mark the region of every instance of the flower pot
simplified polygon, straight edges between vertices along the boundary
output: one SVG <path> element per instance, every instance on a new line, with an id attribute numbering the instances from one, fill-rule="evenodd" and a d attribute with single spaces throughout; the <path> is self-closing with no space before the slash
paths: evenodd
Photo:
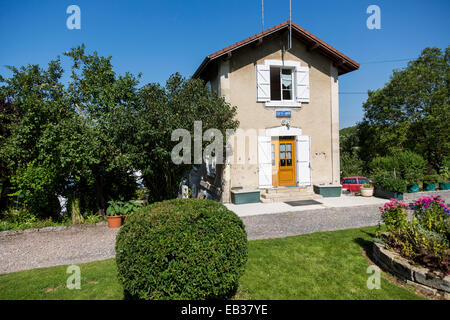
<path id="1" fill-rule="evenodd" d="M 374 188 L 365 188 L 361 187 L 360 189 L 361 191 L 361 195 L 365 197 L 372 197 L 374 193 Z"/>
<path id="2" fill-rule="evenodd" d="M 374 193 L 376 197 L 385 198 L 385 199 L 389 199 L 393 198 L 399 200 L 403 200 L 404 197 L 403 194 L 404 193 L 392 191 L 388 191 L 378 187 L 376 187 Z"/>
<path id="3" fill-rule="evenodd" d="M 436 185 L 433 183 L 423 183 L 423 190 L 426 191 L 435 191 Z"/>
<path id="4" fill-rule="evenodd" d="M 120 216 L 107 216 L 107 219 L 109 228 L 119 228 L 122 224 L 122 217 Z"/>
<path id="5" fill-rule="evenodd" d="M 123 220 L 124 223 L 127 219 L 127 215 L 122 214 L 121 216 Z"/>
<path id="6" fill-rule="evenodd" d="M 407 192 L 410 193 L 414 193 L 419 192 L 419 185 L 417 184 L 411 184 L 407 186 Z"/>
<path id="7" fill-rule="evenodd" d="M 440 182 L 439 185 L 439 189 L 442 190 L 450 190 L 450 182 Z"/>

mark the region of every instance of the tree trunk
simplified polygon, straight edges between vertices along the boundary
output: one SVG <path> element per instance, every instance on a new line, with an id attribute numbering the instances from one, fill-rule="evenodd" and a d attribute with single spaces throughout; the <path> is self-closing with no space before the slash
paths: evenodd
<path id="1" fill-rule="evenodd" d="M 100 172 L 100 170 L 98 167 L 94 167 L 92 170 L 94 181 L 96 196 L 96 202 L 98 211 L 98 215 L 105 216 L 105 207 L 106 207 L 104 194 L 103 181 L 103 177 Z"/>
<path id="2" fill-rule="evenodd" d="M 8 196 L 7 196 L 9 192 L 10 182 L 8 178 L 7 178 L 3 181 L 2 186 L 2 187 L 0 195 L 0 212 L 7 210 L 8 206 Z"/>

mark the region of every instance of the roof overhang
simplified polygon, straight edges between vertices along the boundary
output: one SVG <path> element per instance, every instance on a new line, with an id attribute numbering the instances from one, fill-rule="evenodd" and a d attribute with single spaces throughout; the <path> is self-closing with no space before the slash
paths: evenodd
<path id="1" fill-rule="evenodd" d="M 338 74 L 341 75 L 359 69 L 360 65 L 356 62 L 331 46 L 293 22 L 291 23 L 289 20 L 276 26 L 227 47 L 209 55 L 202 62 L 193 75 L 194 78 L 200 77 L 203 71 L 212 61 L 224 56 L 229 56 L 234 51 L 257 41 L 262 41 L 263 38 L 269 35 L 280 31 L 283 29 L 288 29 L 291 24 L 292 27 L 292 35 L 305 43 L 309 51 L 316 51 L 320 52 L 332 60 L 334 65 L 338 70 Z"/>

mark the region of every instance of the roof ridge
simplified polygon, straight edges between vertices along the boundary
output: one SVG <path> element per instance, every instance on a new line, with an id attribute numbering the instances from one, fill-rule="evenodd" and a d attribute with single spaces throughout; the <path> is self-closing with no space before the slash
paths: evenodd
<path id="1" fill-rule="evenodd" d="M 274 32 L 276 32 L 287 26 L 291 23 L 293 30 L 297 31 L 302 37 L 309 39 L 313 43 L 317 44 L 323 50 L 329 53 L 333 56 L 337 56 L 338 60 L 342 60 L 349 65 L 351 71 L 345 70 L 341 74 L 348 72 L 353 71 L 359 68 L 360 66 L 357 62 L 347 56 L 330 45 L 317 37 L 291 20 L 287 20 L 275 26 L 258 33 L 208 55 L 203 61 L 202 63 L 195 72 L 193 76 L 195 77 L 198 76 L 203 69 L 210 61 L 236 49 L 246 45 L 254 41 L 262 38 Z"/>

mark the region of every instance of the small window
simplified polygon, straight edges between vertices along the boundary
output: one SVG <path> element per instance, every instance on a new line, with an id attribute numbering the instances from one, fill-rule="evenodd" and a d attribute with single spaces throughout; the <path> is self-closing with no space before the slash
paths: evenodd
<path id="1" fill-rule="evenodd" d="M 365 183 L 369 184 L 371 182 L 367 179 L 363 178 L 358 178 L 359 184 L 367 184 Z"/>
<path id="2" fill-rule="evenodd" d="M 270 96 L 272 101 L 279 101 L 286 100 L 290 101 L 293 100 L 293 68 L 284 68 L 273 66 L 270 69 Z"/>

